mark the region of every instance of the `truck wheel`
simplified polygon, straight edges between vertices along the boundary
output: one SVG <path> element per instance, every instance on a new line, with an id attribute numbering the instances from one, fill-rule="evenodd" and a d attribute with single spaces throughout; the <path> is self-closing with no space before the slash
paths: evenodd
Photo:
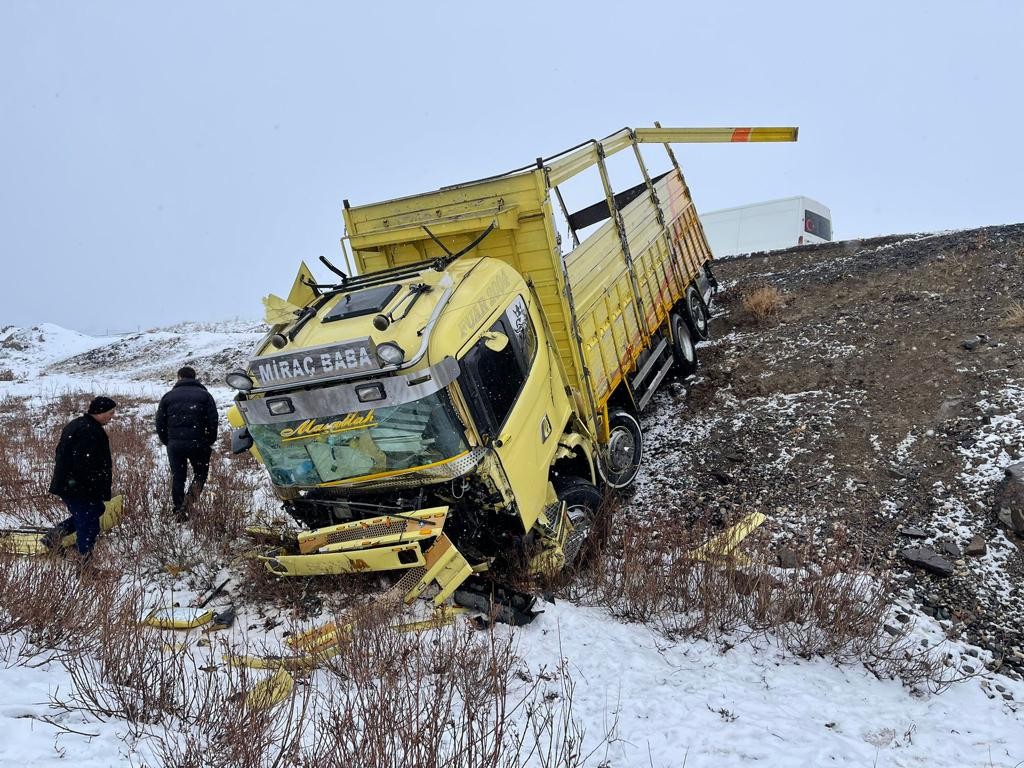
<path id="1" fill-rule="evenodd" d="M 672 312 L 671 317 L 673 341 L 673 352 L 680 371 L 684 377 L 691 375 L 696 371 L 697 365 L 696 351 L 689 326 L 682 316 Z"/>
<path id="2" fill-rule="evenodd" d="M 639 423 L 633 415 L 623 410 L 614 410 L 609 415 L 609 440 L 607 452 L 607 460 L 602 474 L 606 483 L 612 488 L 620 489 L 632 484 L 638 473 L 643 455 L 643 434 Z"/>
<path id="3" fill-rule="evenodd" d="M 686 289 L 685 300 L 686 310 L 691 329 L 699 340 L 705 340 L 709 338 L 709 319 L 707 310 L 696 287 L 691 285 Z"/>
<path id="4" fill-rule="evenodd" d="M 577 559 L 584 543 L 594 524 L 602 499 L 602 494 L 592 483 L 581 478 L 570 476 L 561 476 L 552 481 L 559 500 L 566 502 L 566 512 L 574 528 L 566 540 L 563 550 L 566 568 L 572 566 Z"/>

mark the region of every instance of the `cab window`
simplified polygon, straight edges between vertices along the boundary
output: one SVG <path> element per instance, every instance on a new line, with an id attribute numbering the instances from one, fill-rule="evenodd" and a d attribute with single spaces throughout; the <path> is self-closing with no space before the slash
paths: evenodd
<path id="1" fill-rule="evenodd" d="M 537 349 L 537 337 L 524 300 L 519 295 L 502 315 L 488 330 L 500 333 L 508 338 L 508 344 L 499 352 L 487 347 L 484 339 L 479 340 L 463 358 L 461 366 L 470 407 L 480 432 L 495 437 L 510 413 L 525 383 Z"/>

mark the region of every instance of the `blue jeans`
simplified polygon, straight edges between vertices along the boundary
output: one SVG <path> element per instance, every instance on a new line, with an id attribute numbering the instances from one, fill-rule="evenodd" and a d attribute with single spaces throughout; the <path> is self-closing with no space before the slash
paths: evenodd
<path id="1" fill-rule="evenodd" d="M 100 518 L 104 511 L 104 501 L 94 500 L 63 498 L 65 503 L 72 517 L 76 534 L 76 547 L 80 555 L 86 558 L 90 555 L 100 531 Z"/>

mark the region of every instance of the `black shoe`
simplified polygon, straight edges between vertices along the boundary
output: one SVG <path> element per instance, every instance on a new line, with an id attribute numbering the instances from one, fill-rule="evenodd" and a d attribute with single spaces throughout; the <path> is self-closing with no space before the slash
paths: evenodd
<path id="1" fill-rule="evenodd" d="M 75 532 L 73 521 L 64 521 L 52 527 L 45 532 L 41 539 L 41 543 L 46 547 L 51 550 L 59 549 L 61 543 L 65 536 Z"/>

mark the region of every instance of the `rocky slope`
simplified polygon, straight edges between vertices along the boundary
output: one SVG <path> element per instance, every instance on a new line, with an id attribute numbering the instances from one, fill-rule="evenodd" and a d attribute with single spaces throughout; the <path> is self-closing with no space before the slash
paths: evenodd
<path id="1" fill-rule="evenodd" d="M 687 515 L 708 515 L 726 522 L 754 509 L 766 515 L 783 564 L 828 545 L 840 534 L 863 540 L 866 565 L 896 569 L 899 598 L 941 620 L 951 636 L 961 636 L 992 650 L 1010 669 L 1024 670 L 1024 561 L 1020 538 L 998 519 L 996 498 L 1006 467 L 1024 458 L 1024 224 L 958 232 L 851 241 L 718 261 L 716 272 L 723 285 L 709 343 L 700 347 L 702 368 L 686 397 L 665 395 L 646 421 L 651 432 L 645 475 L 634 503 Z M 783 297 L 775 316 L 759 320 L 743 307 L 743 296 L 762 285 L 777 287 Z"/>

